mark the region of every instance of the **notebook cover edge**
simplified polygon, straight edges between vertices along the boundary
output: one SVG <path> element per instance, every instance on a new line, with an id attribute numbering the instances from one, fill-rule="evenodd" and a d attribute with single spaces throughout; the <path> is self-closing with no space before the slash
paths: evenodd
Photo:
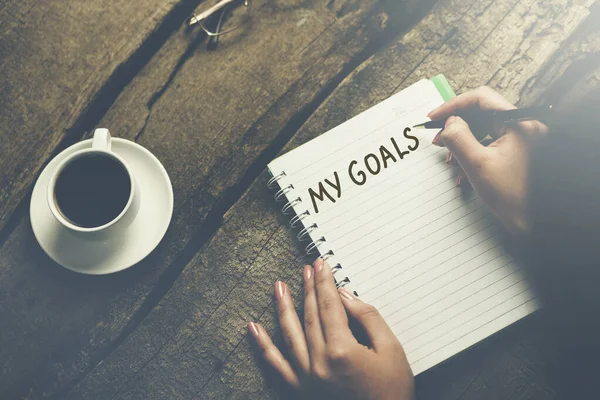
<path id="1" fill-rule="evenodd" d="M 430 79 L 433 82 L 444 101 L 448 101 L 456 96 L 455 92 L 449 83 L 446 77 L 442 73 L 437 75 Z"/>

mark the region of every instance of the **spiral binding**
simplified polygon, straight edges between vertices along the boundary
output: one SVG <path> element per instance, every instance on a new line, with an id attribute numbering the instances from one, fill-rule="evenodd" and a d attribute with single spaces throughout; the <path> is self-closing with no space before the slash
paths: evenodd
<path id="1" fill-rule="evenodd" d="M 287 203 L 286 204 L 282 209 L 282 213 L 287 216 L 290 212 L 291 210 L 293 213 L 293 207 L 297 204 L 301 203 L 302 201 L 303 200 L 299 197 Z"/>
<path id="2" fill-rule="evenodd" d="M 294 216 L 291 220 L 290 222 L 290 226 L 291 228 L 295 228 L 299 222 L 300 222 L 307 217 L 310 216 L 310 212 L 307 210 L 303 212 Z"/>
<path id="3" fill-rule="evenodd" d="M 340 281 L 336 282 L 336 287 L 338 288 L 347 286 L 350 282 L 350 280 L 347 276 Z"/>
<path id="4" fill-rule="evenodd" d="M 330 250 L 326 253 L 321 255 L 321 258 L 325 261 L 334 255 L 334 254 L 333 250 Z"/>
<path id="5" fill-rule="evenodd" d="M 317 229 L 318 229 L 318 225 L 315 223 L 310 226 L 303 229 L 298 233 L 297 238 L 300 241 L 304 241 L 307 237 L 309 233 Z"/>
<path id="6" fill-rule="evenodd" d="M 288 175 L 283 171 L 277 174 L 274 174 L 267 184 L 268 188 L 272 190 L 279 189 L 274 196 L 275 202 L 281 202 L 284 198 L 288 200 L 282 208 L 282 213 L 287 216 L 295 211 L 295 207 L 303 202 L 301 197 L 291 197 L 294 189 L 293 184 L 286 185 L 282 185 L 280 181 Z M 309 210 L 298 212 L 291 219 L 289 224 L 292 229 L 303 227 L 296 236 L 300 242 L 307 240 L 311 238 L 311 234 L 319 229 L 318 223 L 305 224 L 304 220 L 312 214 Z M 310 255 L 317 253 L 324 261 L 335 255 L 334 251 L 330 249 L 322 252 L 321 248 L 327 244 L 326 237 L 322 236 L 308 244 L 305 248 L 305 252 Z M 348 286 L 351 282 L 347 276 L 338 279 L 338 275 L 343 269 L 342 265 L 338 263 L 331 268 L 335 279 L 337 288 L 343 288 Z M 353 293 L 357 296 L 359 295 L 355 290 Z"/>
<path id="7" fill-rule="evenodd" d="M 294 189 L 294 186 L 292 185 L 288 185 L 288 186 L 281 189 L 275 194 L 275 200 L 276 202 L 280 202 L 288 192 Z"/>
<path id="8" fill-rule="evenodd" d="M 268 181 L 267 185 L 269 189 L 275 189 L 277 186 L 279 180 L 286 176 L 286 174 L 285 172 L 281 172 L 280 174 L 274 176 Z"/>

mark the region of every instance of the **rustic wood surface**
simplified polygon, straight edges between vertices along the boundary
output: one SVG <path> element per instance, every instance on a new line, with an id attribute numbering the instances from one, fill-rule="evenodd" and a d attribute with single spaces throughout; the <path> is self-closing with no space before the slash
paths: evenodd
<path id="1" fill-rule="evenodd" d="M 594 1 L 540 0 L 439 0 L 255 1 L 255 17 L 248 28 L 224 37 L 216 51 L 206 51 L 204 35 L 183 25 L 198 1 L 130 3 L 113 0 L 104 3 L 7 1 L 0 4 L 0 65 L 5 72 L 0 77 L 0 308 L 0 393 L 7 398 L 130 399 L 229 398 L 280 398 L 290 394 L 266 378 L 246 338 L 245 322 L 257 319 L 275 334 L 277 329 L 272 302 L 272 285 L 278 278 L 287 281 L 301 305 L 301 265 L 307 261 L 266 188 L 266 164 L 279 153 L 288 151 L 364 110 L 419 79 L 443 72 L 459 92 L 487 83 L 521 106 L 547 99 L 575 98 L 598 84 L 600 73 L 600 11 Z M 165 165 L 174 185 L 176 208 L 168 234 L 154 253 L 134 268 L 111 276 L 87 277 L 68 272 L 48 260 L 34 240 L 28 217 L 28 193 L 42 166 L 62 148 L 88 135 L 97 126 L 109 127 L 114 135 L 134 140 L 151 150 Z M 417 378 L 420 399 L 556 398 L 559 392 L 547 368 L 557 362 L 539 317 L 535 314 Z"/>
<path id="2" fill-rule="evenodd" d="M 176 198 L 174 218 L 166 238 L 149 259 L 126 273 L 94 279 L 68 273 L 56 266 L 35 246 L 33 251 L 21 251 L 35 243 L 26 211 L 14 217 L 16 226 L 8 236 L 0 252 L 5 314 L 1 335 L 14 344 L 1 348 L 8 367 L 0 379 L 16 394 L 26 393 L 33 398 L 65 391 L 115 347 L 144 317 L 169 288 L 187 262 L 218 226 L 223 212 L 235 202 L 248 184 L 268 160 L 268 148 L 281 146 L 321 99 L 385 38 L 406 26 L 411 17 L 418 18 L 432 5 L 413 0 L 396 5 L 369 1 L 350 1 L 333 3 L 288 1 L 255 5 L 254 35 L 234 34 L 223 39 L 218 52 L 207 52 L 203 46 L 204 35 L 188 29 L 182 24 L 117 99 L 97 126 L 120 126 L 112 130 L 115 135 L 136 140 L 158 155 L 170 174 Z M 396 15 L 394 24 L 386 24 L 386 15 Z M 53 301 L 38 301 L 41 293 Z"/>
<path id="3" fill-rule="evenodd" d="M 148 43 L 163 43 L 174 28 L 172 24 L 194 9 L 192 2 L 176 0 L 165 1 L 151 0 L 144 3 L 143 7 L 135 2 L 120 0 L 93 2 L 82 0 L 65 1 L 3 0 L 0 5 L 0 97 L 2 102 L 0 109 L 0 198 L 0 232 L 2 232 L 13 211 L 29 190 L 40 169 L 57 150 L 79 139 L 78 134 L 86 119 L 92 118 L 106 109 L 105 104 L 115 96 L 115 89 L 129 80 L 152 53 L 152 47 Z"/>

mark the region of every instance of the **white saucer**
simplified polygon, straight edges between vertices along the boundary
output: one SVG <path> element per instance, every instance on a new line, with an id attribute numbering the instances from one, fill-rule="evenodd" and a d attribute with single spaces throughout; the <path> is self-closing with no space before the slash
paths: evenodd
<path id="1" fill-rule="evenodd" d="M 104 241 L 92 241 L 82 238 L 59 223 L 50 210 L 46 195 L 47 186 L 53 171 L 64 158 L 77 151 L 91 147 L 92 140 L 86 140 L 69 147 L 52 160 L 43 171 L 37 181 L 33 191 L 30 207 L 30 214 L 33 231 L 38 242 L 51 259 L 66 268 L 79 273 L 97 275 L 113 273 L 130 267 L 144 259 L 161 241 L 169 226 L 173 211 L 173 192 L 170 180 L 163 166 L 155 156 L 140 145 L 124 139 L 112 138 L 112 150 L 123 158 L 131 169 L 140 190 L 141 204 L 137 215 L 116 247 L 117 251 L 107 252 L 102 250 L 109 247 L 114 249 L 115 244 Z M 82 259 L 82 254 L 88 255 Z"/>

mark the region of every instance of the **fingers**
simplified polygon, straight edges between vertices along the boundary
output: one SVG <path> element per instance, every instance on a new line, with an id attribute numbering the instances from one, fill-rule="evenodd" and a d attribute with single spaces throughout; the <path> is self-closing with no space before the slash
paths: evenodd
<path id="1" fill-rule="evenodd" d="M 453 115 L 461 114 L 470 109 L 489 110 L 509 110 L 517 108 L 501 95 L 492 89 L 484 86 L 460 95 L 450 100 L 444 104 L 430 112 L 429 117 L 433 120 L 441 120 L 449 117 Z M 522 132 L 536 137 L 547 133 L 548 127 L 544 124 L 538 121 L 524 121 L 516 124 Z M 503 125 L 501 126 L 495 126 L 491 133 L 493 138 L 497 138 L 503 135 L 507 128 Z"/>
<path id="2" fill-rule="evenodd" d="M 457 161 L 469 177 L 483 162 L 487 154 L 487 150 L 474 136 L 466 122 L 459 117 L 450 117 L 446 123 L 446 127 L 439 134 L 439 138 L 434 139 L 434 145 L 441 140 L 451 153 L 453 158 Z"/>
<path id="3" fill-rule="evenodd" d="M 376 308 L 362 301 L 346 289 L 340 287 L 339 293 L 346 311 L 354 319 L 361 325 L 373 346 L 376 352 L 384 351 L 391 346 L 398 344 L 398 340 Z"/>
<path id="4" fill-rule="evenodd" d="M 248 328 L 264 360 L 278 372 L 286 382 L 296 389 L 300 389 L 300 381 L 298 376 L 294 371 L 292 367 L 279 350 L 273 343 L 265 329 L 260 325 L 256 323 L 249 323 Z"/>
<path id="5" fill-rule="evenodd" d="M 303 329 L 294 307 L 292 299 L 288 285 L 279 281 L 275 285 L 275 294 L 277 305 L 277 310 L 283 337 L 288 348 L 294 364 L 304 372 L 308 372 L 310 367 L 310 361 L 305 337 Z"/>
<path id="6" fill-rule="evenodd" d="M 534 137 L 539 137 L 547 134 L 549 129 L 548 126 L 539 121 L 533 120 L 531 121 L 527 121 L 519 122 L 518 124 L 522 131 L 526 132 Z"/>
<path id="7" fill-rule="evenodd" d="M 312 267 L 307 264 L 304 268 L 305 295 L 304 318 L 304 325 L 307 345 L 311 360 L 318 360 L 323 358 L 325 354 L 325 342 L 320 320 L 315 287 L 314 271 Z"/>
<path id="8" fill-rule="evenodd" d="M 460 95 L 450 100 L 432 111 L 428 116 L 433 120 L 440 120 L 456 114 L 460 111 L 475 107 L 484 110 L 508 110 L 517 108 L 501 95 L 488 87 L 481 87 Z"/>
<path id="9" fill-rule="evenodd" d="M 319 257 L 314 264 L 316 292 L 320 319 L 326 342 L 333 342 L 342 340 L 351 334 L 346 313 L 339 296 L 331 268 Z"/>

